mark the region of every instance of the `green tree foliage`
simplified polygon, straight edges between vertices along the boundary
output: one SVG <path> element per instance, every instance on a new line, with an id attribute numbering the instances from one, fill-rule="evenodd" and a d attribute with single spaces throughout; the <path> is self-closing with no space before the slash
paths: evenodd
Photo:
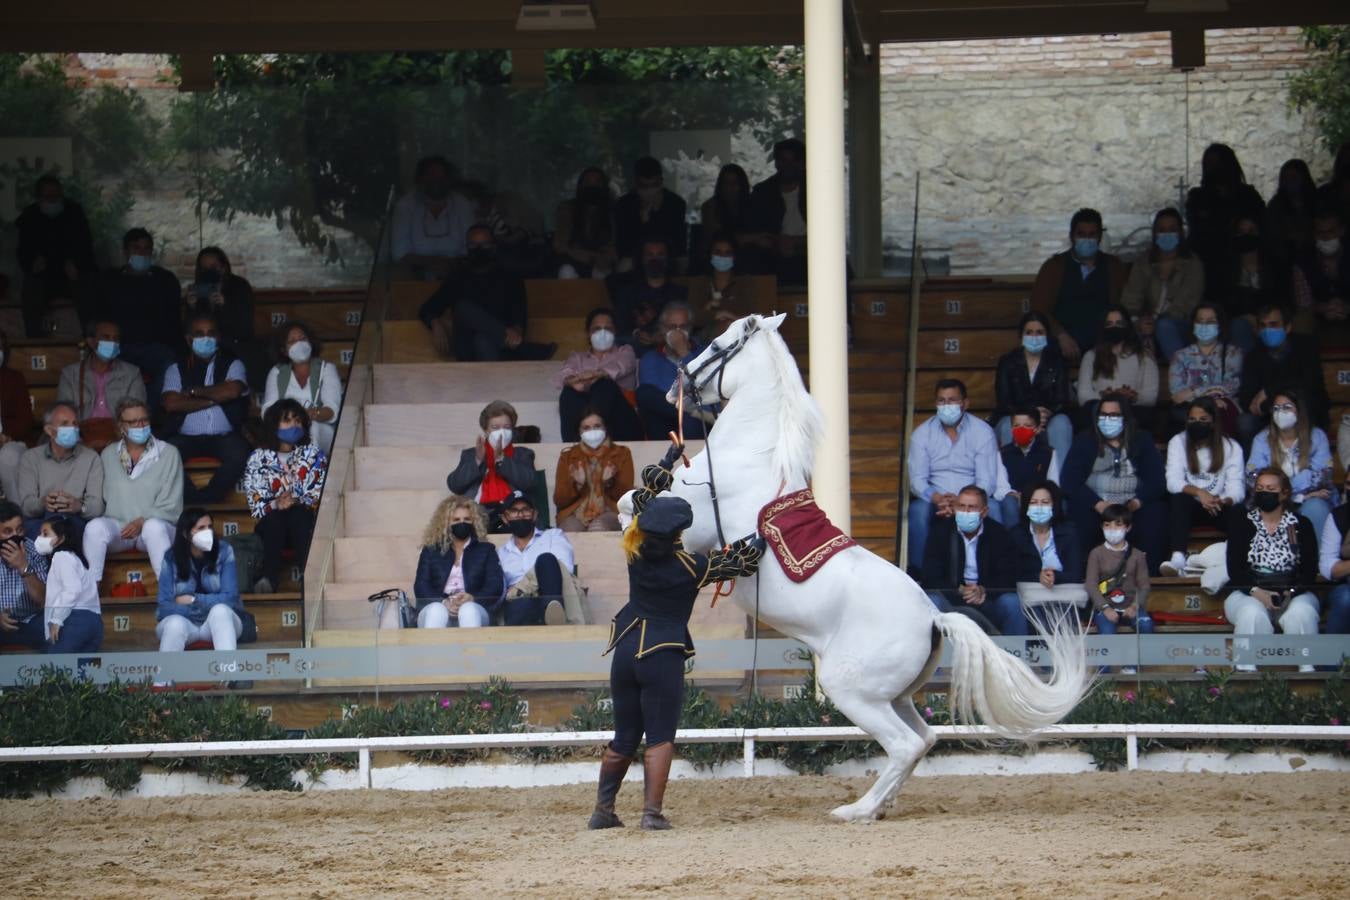
<path id="1" fill-rule="evenodd" d="M 1289 79 L 1289 94 L 1292 105 L 1299 111 L 1311 110 L 1326 147 L 1333 153 L 1350 138 L 1350 26 L 1317 26 L 1302 29 L 1305 43 L 1312 57 L 1307 67 Z"/>
<path id="2" fill-rule="evenodd" d="M 68 80 L 59 59 L 39 55 L 8 53 L 0 55 L 0 137 L 69 137 L 72 142 L 73 172 L 56 172 L 64 181 L 68 195 L 84 206 L 96 238 L 106 240 L 120 236 L 133 203 L 133 187 L 144 182 L 160 163 L 159 126 L 142 96 L 130 90 L 106 84 L 89 90 Z M 0 177 L 14 181 L 19 199 L 27 196 L 42 167 L 35 162 L 16 166 L 0 166 Z"/>
<path id="3" fill-rule="evenodd" d="M 217 90 L 183 98 L 172 111 L 172 142 L 197 178 L 197 198 L 209 215 L 225 221 L 240 213 L 264 215 L 336 259 L 335 231 L 350 233 L 375 246 L 391 187 L 401 191 L 416 157 L 443 152 L 475 180 L 519 193 L 549 212 L 583 165 L 598 164 L 616 174 L 645 150 L 648 131 L 747 126 L 765 141 L 801 128 L 801 52 L 777 48 L 705 48 L 691 50 L 553 51 L 546 57 L 547 86 L 520 91 L 510 87 L 511 58 L 505 51 L 387 54 L 291 54 L 217 57 Z"/>

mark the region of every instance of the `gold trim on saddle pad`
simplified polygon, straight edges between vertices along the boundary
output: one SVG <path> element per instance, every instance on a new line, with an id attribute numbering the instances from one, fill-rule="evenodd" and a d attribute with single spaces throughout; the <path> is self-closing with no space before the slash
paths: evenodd
<path id="1" fill-rule="evenodd" d="M 776 499 L 762 509 L 759 516 L 759 530 L 784 569 L 794 581 L 802 582 L 839 551 L 855 545 L 853 539 L 833 525 L 815 503 L 811 489 L 807 488 Z M 796 534 L 808 523 L 820 532 L 821 541 L 802 552 L 795 552 L 788 539 L 788 534 L 777 523 L 777 519 L 794 510 L 806 514 L 788 526 Z"/>

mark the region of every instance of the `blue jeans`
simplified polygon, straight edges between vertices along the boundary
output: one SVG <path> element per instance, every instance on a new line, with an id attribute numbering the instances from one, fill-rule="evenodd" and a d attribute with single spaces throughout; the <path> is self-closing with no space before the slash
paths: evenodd
<path id="1" fill-rule="evenodd" d="M 1170 316 L 1155 318 L 1155 329 L 1154 336 L 1157 347 L 1164 360 L 1170 362 L 1175 353 L 1190 342 L 1190 323 Z"/>
<path id="2" fill-rule="evenodd" d="M 33 616 L 26 622 L 20 623 L 17 632 L 0 632 L 0 644 L 25 646 L 37 651 L 45 650 L 47 643 L 47 631 L 44 624 L 44 616 L 40 613 Z"/>
<path id="3" fill-rule="evenodd" d="M 932 503 L 926 500 L 914 497 L 911 501 L 908 513 L 909 537 L 909 566 L 917 569 L 922 566 L 928 534 L 935 516 L 935 509 Z M 1017 516 L 1021 513 L 1014 513 L 1014 518 L 1005 521 L 1004 517 L 1006 513 L 1000 502 L 994 501 L 990 497 L 989 517 L 1005 526 L 1017 521 Z"/>
<path id="4" fill-rule="evenodd" d="M 1048 442 L 1057 455 L 1059 464 L 1062 466 L 1072 443 L 1074 433 L 1071 420 L 1065 413 L 1051 415 L 1045 429 Z M 1012 441 L 1011 432 L 1011 416 L 1000 418 L 995 427 L 1000 447 L 1008 445 Z M 1014 489 L 1019 488 L 1014 484 Z"/>
<path id="5" fill-rule="evenodd" d="M 103 638 L 104 630 L 102 617 L 88 609 L 71 610 L 66 620 L 60 628 L 57 641 L 48 645 L 48 653 L 91 653 L 100 651 Z"/>
<path id="6" fill-rule="evenodd" d="M 1315 534 L 1320 536 L 1324 524 L 1331 512 L 1331 505 L 1329 501 L 1321 498 L 1305 499 L 1298 507 L 1298 514 L 1307 518 L 1313 526 Z"/>
<path id="7" fill-rule="evenodd" d="M 1329 595 L 1329 607 L 1324 634 L 1345 634 L 1350 633 L 1350 583 L 1343 582 L 1335 587 Z"/>
<path id="8" fill-rule="evenodd" d="M 1122 617 L 1123 621 L 1112 622 L 1100 612 L 1095 612 L 1093 620 L 1097 627 L 1099 635 L 1116 635 L 1121 624 L 1128 625 L 1133 624 L 1137 634 L 1152 634 L 1154 630 L 1153 620 L 1146 613 L 1139 617 L 1137 622 Z"/>
<path id="9" fill-rule="evenodd" d="M 544 611 L 551 600 L 562 600 L 562 577 L 560 563 L 552 553 L 542 553 L 536 559 L 533 568 L 538 588 L 537 594 L 524 596 L 504 602 L 503 623 L 508 626 L 525 625 L 544 625 Z"/>

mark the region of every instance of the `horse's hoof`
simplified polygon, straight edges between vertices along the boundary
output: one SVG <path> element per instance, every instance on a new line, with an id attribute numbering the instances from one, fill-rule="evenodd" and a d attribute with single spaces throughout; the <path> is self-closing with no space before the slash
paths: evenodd
<path id="1" fill-rule="evenodd" d="M 841 821 L 851 823 L 864 823 L 874 821 L 877 813 L 861 808 L 858 803 L 838 807 L 831 812 L 831 816 Z"/>

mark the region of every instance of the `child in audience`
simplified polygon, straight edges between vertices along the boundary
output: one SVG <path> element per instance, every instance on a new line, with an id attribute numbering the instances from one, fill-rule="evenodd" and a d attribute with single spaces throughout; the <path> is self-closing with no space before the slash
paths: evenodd
<path id="1" fill-rule="evenodd" d="M 43 522 L 40 533 L 34 542 L 37 552 L 51 558 L 46 585 L 44 609 L 44 623 L 48 633 L 48 653 L 86 653 L 100 651 L 104 632 L 97 582 L 93 577 L 81 549 L 83 524 L 77 517 L 57 516 Z"/>
<path id="2" fill-rule="evenodd" d="M 1101 635 L 1114 635 L 1120 626 L 1132 626 L 1139 635 L 1153 633 L 1153 624 L 1145 609 L 1150 584 L 1145 553 L 1131 546 L 1126 540 L 1134 519 L 1131 511 L 1123 504 L 1110 504 L 1103 510 L 1101 516 L 1104 542 L 1089 552 L 1086 569 L 1086 585 L 1094 610 L 1093 621 Z M 1135 674 L 1136 667 L 1122 667 L 1121 674 Z"/>
<path id="3" fill-rule="evenodd" d="M 1047 432 L 1041 425 L 1038 411 L 1031 408 L 1017 408 L 1011 417 L 1011 441 L 1000 448 L 1000 455 L 1006 473 L 1009 490 L 1000 501 L 1004 506 L 1002 522 L 1010 526 L 1019 521 L 1024 504 L 1022 499 L 1029 486 L 1045 481 L 1059 482 L 1060 461 L 1058 453 L 1050 444 Z"/>

